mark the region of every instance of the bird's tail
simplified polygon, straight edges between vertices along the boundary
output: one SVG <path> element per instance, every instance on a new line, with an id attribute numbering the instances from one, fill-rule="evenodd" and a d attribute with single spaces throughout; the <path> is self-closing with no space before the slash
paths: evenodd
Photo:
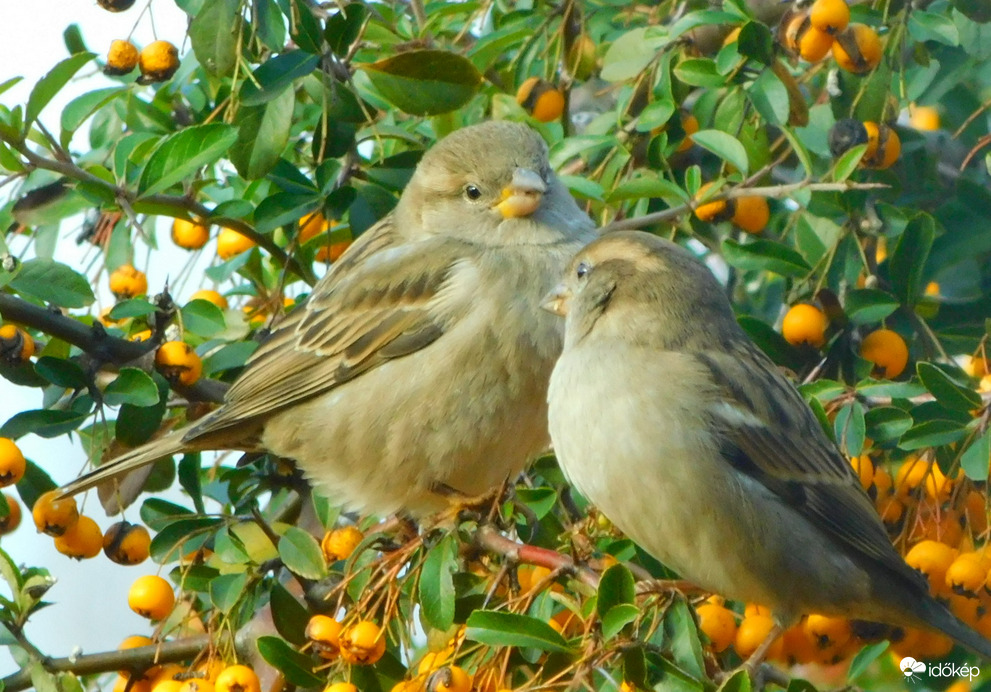
<path id="1" fill-rule="evenodd" d="M 60 489 L 61 496 L 71 496 L 93 487 L 100 485 L 112 479 L 119 478 L 161 459 L 182 452 L 189 451 L 190 447 L 184 440 L 184 429 L 176 432 L 171 432 L 125 453 L 103 464 L 94 470 L 67 484 Z"/>
<path id="2" fill-rule="evenodd" d="M 949 609 L 940 602 L 930 597 L 921 598 L 914 606 L 914 614 L 925 624 L 942 632 L 961 645 L 987 660 L 991 660 L 991 642 L 951 613 Z"/>

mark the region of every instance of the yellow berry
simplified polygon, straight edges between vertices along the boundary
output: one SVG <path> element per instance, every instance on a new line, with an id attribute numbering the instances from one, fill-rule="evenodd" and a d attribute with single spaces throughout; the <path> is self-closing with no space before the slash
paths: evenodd
<path id="1" fill-rule="evenodd" d="M 178 50 L 171 42 L 159 40 L 151 43 L 144 47 L 139 53 L 139 67 L 142 74 L 142 82 L 147 83 L 165 81 L 172 77 L 179 67 Z"/>
<path id="2" fill-rule="evenodd" d="M 875 364 L 876 368 L 882 371 L 884 376 L 889 379 L 897 377 L 905 370 L 909 357 L 907 344 L 899 334 L 889 329 L 878 329 L 865 337 L 861 345 L 860 353 L 862 358 Z"/>
<path id="3" fill-rule="evenodd" d="M 36 501 L 32 509 L 33 518 L 38 531 L 54 536 L 59 536 L 78 521 L 79 515 L 75 499 L 71 497 L 58 499 L 59 490 L 51 490 L 41 495 Z"/>
<path id="4" fill-rule="evenodd" d="M 228 260 L 255 247 L 255 242 L 251 239 L 232 229 L 224 228 L 218 233 L 217 244 L 217 255 L 224 260 Z"/>
<path id="5" fill-rule="evenodd" d="M 139 57 L 138 50 L 130 41 L 118 39 L 112 42 L 109 48 L 105 66 L 103 70 L 105 74 L 112 76 L 120 76 L 131 72 L 137 65 Z"/>
<path id="6" fill-rule="evenodd" d="M 815 306 L 804 304 L 796 304 L 787 311 L 782 323 L 782 334 L 786 341 L 793 345 L 809 344 L 815 348 L 823 346 L 825 342 L 825 333 L 828 326 L 828 321 L 825 314 Z"/>
<path id="7" fill-rule="evenodd" d="M 145 274 L 131 265 L 127 264 L 120 266 L 111 273 L 109 280 L 109 286 L 112 293 L 119 299 L 126 299 L 146 294 L 148 289 L 148 282 Z"/>
<path id="8" fill-rule="evenodd" d="M 139 615 L 154 620 L 159 620 L 167 616 L 173 609 L 175 602 L 175 596 L 171 585 L 164 579 L 156 575 L 147 575 L 138 578 L 131 586 L 128 595 L 128 603 L 130 608 Z"/>
<path id="9" fill-rule="evenodd" d="M 345 526 L 329 532 L 325 535 L 321 543 L 322 550 L 328 562 L 334 562 L 348 559 L 364 537 L 360 529 L 354 526 Z"/>
<path id="10" fill-rule="evenodd" d="M 69 557 L 80 560 L 94 557 L 100 553 L 103 543 L 103 535 L 97 523 L 89 517 L 80 514 L 77 520 L 60 535 L 55 537 L 55 548 L 61 553 Z"/>
<path id="11" fill-rule="evenodd" d="M 6 487 L 18 483 L 24 476 L 27 466 L 26 460 L 18 446 L 12 439 L 4 437 L 0 437 L 0 487 Z"/>
<path id="12" fill-rule="evenodd" d="M 155 359 L 156 368 L 172 385 L 181 384 L 185 386 L 190 386 L 198 380 L 202 373 L 202 362 L 200 358 L 190 346 L 184 342 L 178 341 L 171 341 L 162 344 L 156 352 Z"/>

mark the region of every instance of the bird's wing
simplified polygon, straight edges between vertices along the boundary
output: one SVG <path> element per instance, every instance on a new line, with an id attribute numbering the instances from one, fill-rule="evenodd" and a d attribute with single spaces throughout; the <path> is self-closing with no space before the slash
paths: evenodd
<path id="1" fill-rule="evenodd" d="M 363 235 L 316 286 L 306 301 L 281 322 L 257 351 L 228 392 L 223 407 L 188 432 L 185 439 L 189 442 L 271 415 L 288 406 L 326 392 L 391 359 L 411 354 L 436 342 L 464 310 L 472 294 L 471 283 L 476 277 L 463 245 L 449 239 L 430 239 L 407 243 L 393 231 L 391 214 Z M 458 290 L 446 290 L 456 283 Z"/>
<path id="2" fill-rule="evenodd" d="M 724 458 L 739 471 L 756 480 L 841 545 L 861 556 L 877 562 L 912 580 L 919 576 L 906 565 L 893 548 L 872 504 L 849 463 L 825 433 L 811 410 L 798 392 L 757 347 L 748 341 L 741 340 L 724 353 L 706 352 L 697 357 L 708 370 L 721 395 L 720 400 L 711 407 L 712 422 L 716 429 Z M 755 387 L 744 389 L 738 383 L 749 381 L 760 383 Z"/>

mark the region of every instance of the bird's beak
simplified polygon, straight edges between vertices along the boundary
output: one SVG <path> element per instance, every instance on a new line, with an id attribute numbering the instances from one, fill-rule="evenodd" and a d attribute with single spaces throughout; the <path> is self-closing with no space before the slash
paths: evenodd
<path id="1" fill-rule="evenodd" d="M 541 303 L 541 308 L 552 313 L 563 317 L 567 315 L 572 295 L 571 290 L 562 282 L 553 288 L 544 298 Z"/>
<path id="2" fill-rule="evenodd" d="M 547 185 L 539 174 L 529 169 L 518 168 L 514 171 L 512 182 L 502 190 L 500 202 L 494 206 L 502 215 L 505 219 L 526 217 L 534 213 L 540 205 L 543 195 L 547 189 Z"/>

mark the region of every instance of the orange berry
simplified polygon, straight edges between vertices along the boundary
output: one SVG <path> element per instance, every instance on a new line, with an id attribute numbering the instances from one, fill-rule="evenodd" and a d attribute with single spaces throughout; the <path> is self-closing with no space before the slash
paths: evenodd
<path id="1" fill-rule="evenodd" d="M 897 497 L 904 500 L 918 495 L 917 491 L 930 473 L 931 463 L 915 456 L 909 456 L 899 468 L 896 474 L 894 483 L 895 493 Z"/>
<path id="2" fill-rule="evenodd" d="M 862 358 L 875 364 L 876 368 L 882 371 L 885 378 L 892 379 L 898 376 L 904 371 L 909 359 L 908 347 L 905 341 L 898 333 L 891 330 L 882 328 L 874 331 L 867 335 L 861 343 L 860 354 Z"/>
<path id="3" fill-rule="evenodd" d="M 103 549 L 107 557 L 118 564 L 129 565 L 139 564 L 149 557 L 151 539 L 148 531 L 144 526 L 132 524 L 126 521 L 121 521 L 110 526 L 105 533 L 103 540 Z"/>
<path id="4" fill-rule="evenodd" d="M 71 558 L 79 560 L 92 558 L 100 553 L 103 543 L 102 531 L 94 520 L 84 515 L 80 515 L 75 523 L 69 527 L 60 535 L 55 538 L 54 545 L 59 552 Z"/>
<path id="5" fill-rule="evenodd" d="M 336 658 L 340 650 L 340 636 L 342 629 L 342 624 L 335 619 L 318 613 L 309 619 L 305 632 L 305 636 L 312 643 L 314 652 L 326 659 Z"/>
<path id="6" fill-rule="evenodd" d="M 328 230 L 330 223 L 321 212 L 315 212 L 302 218 L 299 223 L 299 227 L 298 240 L 300 244 L 304 244 Z"/>
<path id="7" fill-rule="evenodd" d="M 863 122 L 864 127 L 867 133 L 867 147 L 860 164 L 866 168 L 879 169 L 886 169 L 893 165 L 900 156 L 901 146 L 899 137 L 893 129 L 884 124 L 879 124 L 872 122 Z"/>
<path id="8" fill-rule="evenodd" d="M 955 483 L 955 478 L 947 477 L 936 463 L 930 464 L 930 473 L 924 478 L 924 488 L 927 496 L 934 501 L 941 502 L 947 501 Z"/>
<path id="9" fill-rule="evenodd" d="M 119 299 L 126 299 L 146 294 L 148 289 L 147 275 L 128 264 L 120 266 L 111 273 L 109 279 L 109 286 L 112 293 Z"/>
<path id="10" fill-rule="evenodd" d="M 344 253 L 347 249 L 352 244 L 351 240 L 331 242 L 330 245 L 323 245 L 318 248 L 314 256 L 315 261 L 330 263 L 336 262 Z"/>
<path id="11" fill-rule="evenodd" d="M 837 63 L 842 69 L 857 74 L 864 74 L 876 68 L 880 62 L 882 55 L 882 46 L 878 34 L 869 26 L 857 23 L 851 23 L 842 31 L 837 34 L 832 47 L 833 55 Z"/>
<path id="12" fill-rule="evenodd" d="M 912 547 L 905 556 L 906 563 L 926 576 L 930 584 L 930 590 L 934 595 L 949 594 L 946 584 L 946 572 L 957 556 L 957 551 L 948 545 L 932 540 L 923 540 Z"/>
<path id="13" fill-rule="evenodd" d="M 354 684 L 347 682 L 336 682 L 338 683 L 333 683 L 324 688 L 324 692 L 359 692 L 359 689 Z M 404 683 L 398 683 L 400 684 L 393 688 L 393 692 L 395 691 L 398 686 Z M 422 687 L 418 689 L 422 689 Z"/>
<path id="14" fill-rule="evenodd" d="M 118 674 L 112 689 L 115 692 L 151 692 L 151 686 L 148 680 L 137 678 L 132 681 L 130 675 Z"/>
<path id="15" fill-rule="evenodd" d="M 142 83 L 148 83 L 165 81 L 172 77 L 179 67 L 178 49 L 168 41 L 158 40 L 147 45 L 139 52 L 139 67 L 142 74 Z"/>
<path id="16" fill-rule="evenodd" d="M 807 634 L 803 623 L 791 627 L 782 634 L 782 654 L 783 660 L 792 664 L 801 664 L 815 662 L 819 657 L 820 653 L 815 640 Z"/>
<path id="17" fill-rule="evenodd" d="M 217 291 L 210 289 L 202 289 L 197 291 L 190 297 L 190 301 L 195 300 L 204 300 L 212 303 L 222 310 L 226 310 L 229 307 L 227 299 Z"/>
<path id="18" fill-rule="evenodd" d="M 988 516 L 987 499 L 984 494 L 977 490 L 970 490 L 967 495 L 964 501 L 964 514 L 968 525 L 972 533 L 976 535 L 981 535 L 987 530 L 988 522 Z"/>
<path id="19" fill-rule="evenodd" d="M 347 663 L 363 665 L 370 665 L 376 663 L 384 654 L 386 648 L 385 635 L 376 623 L 369 621 L 359 621 L 344 630 L 340 636 L 340 650 L 341 656 Z"/>
<path id="20" fill-rule="evenodd" d="M 825 344 L 825 333 L 828 326 L 828 321 L 825 314 L 815 306 L 804 304 L 797 304 L 789 308 L 783 319 L 782 326 L 782 334 L 786 341 L 793 345 L 809 344 L 817 349 Z"/>
<path id="21" fill-rule="evenodd" d="M 180 218 L 176 218 L 173 222 L 171 232 L 173 242 L 178 246 L 185 249 L 194 250 L 201 249 L 208 241 L 210 236 L 209 231 L 209 225 L 206 225 Z"/>
<path id="22" fill-rule="evenodd" d="M 850 458 L 850 462 L 852 467 L 857 475 L 862 487 L 865 491 L 869 490 L 873 483 L 874 479 L 874 466 L 869 456 L 863 455 Z"/>
<path id="23" fill-rule="evenodd" d="M 3 493 L 8 509 L 7 515 L 0 519 L 0 536 L 9 534 L 15 531 L 19 526 L 22 519 L 22 511 L 19 503 L 15 498 Z"/>
<path id="24" fill-rule="evenodd" d="M 256 244 L 253 240 L 232 229 L 224 228 L 219 233 L 217 239 L 217 255 L 223 260 L 228 260 L 253 248 Z"/>
<path id="25" fill-rule="evenodd" d="M 215 687 L 216 692 L 261 692 L 260 681 L 258 676 L 252 668 L 242 665 L 233 665 L 225 668 L 216 678 Z"/>
<path id="26" fill-rule="evenodd" d="M 916 130 L 925 131 L 936 131 L 940 129 L 941 125 L 940 113 L 938 108 L 931 106 L 919 106 L 914 104 L 910 104 L 909 109 L 909 125 Z"/>
<path id="27" fill-rule="evenodd" d="M 727 200 L 719 200 L 701 204 L 696 207 L 694 211 L 695 216 L 700 220 L 706 222 L 716 222 L 731 218 L 733 211 Z M 701 186 L 696 195 L 696 199 L 702 199 L 707 191 L 713 186 L 711 182 Z"/>
<path id="28" fill-rule="evenodd" d="M 531 77 L 523 82 L 517 91 L 516 100 L 535 119 L 542 122 L 550 122 L 560 119 L 564 111 L 565 101 L 564 94 L 552 84 L 539 77 Z"/>
<path id="29" fill-rule="evenodd" d="M 41 495 L 36 501 L 32 509 L 33 519 L 38 531 L 54 536 L 59 536 L 78 521 L 79 515 L 75 499 L 71 497 L 56 499 L 59 494 L 59 490 L 51 490 Z"/>
<path id="30" fill-rule="evenodd" d="M 804 30 L 798 38 L 798 53 L 804 60 L 814 63 L 820 61 L 829 53 L 834 41 L 832 34 L 827 31 L 819 29 L 809 24 Z"/>
<path id="31" fill-rule="evenodd" d="M 471 692 L 472 686 L 472 676 L 463 669 L 457 666 L 452 666 L 443 667 L 433 672 L 428 679 L 427 684 L 427 689 L 433 692 Z"/>
<path id="32" fill-rule="evenodd" d="M 156 368 L 172 385 L 181 384 L 189 387 L 198 380 L 202 373 L 202 361 L 190 345 L 180 341 L 170 341 L 161 345 L 155 353 L 155 362 Z"/>
<path id="33" fill-rule="evenodd" d="M 692 135 L 700 130 L 700 126 L 699 121 L 693 114 L 682 112 L 680 116 L 681 123 L 685 136 L 679 144 L 676 150 L 677 153 L 682 153 L 688 150 L 693 146 L 694 142 Z"/>
<path id="34" fill-rule="evenodd" d="M 984 586 L 988 577 L 989 567 L 988 560 L 982 553 L 966 552 L 958 555 L 946 570 L 945 579 L 946 585 L 953 593 L 961 596 L 976 597 Z"/>
<path id="35" fill-rule="evenodd" d="M 356 526 L 345 526 L 326 533 L 320 544 L 325 557 L 328 562 L 334 562 L 348 559 L 364 538 L 364 534 Z"/>
<path id="36" fill-rule="evenodd" d="M 745 617 L 740 624 L 737 631 L 735 641 L 735 650 L 740 657 L 745 659 L 755 652 L 758 648 L 768 637 L 775 625 L 774 619 L 770 615 L 756 614 Z M 772 659 L 778 659 L 783 649 L 782 638 L 778 637 L 770 647 L 767 656 Z"/>
<path id="37" fill-rule="evenodd" d="M 36 351 L 36 346 L 34 340 L 26 331 L 12 324 L 6 324 L 0 327 L 0 358 L 12 365 L 17 365 L 27 362 Z"/>
<path id="38" fill-rule="evenodd" d="M 809 19 L 812 26 L 821 31 L 835 34 L 845 29 L 849 23 L 850 17 L 850 10 L 845 0 L 815 0 L 810 9 Z"/>
<path id="39" fill-rule="evenodd" d="M 759 615 L 765 615 L 770 616 L 771 612 L 769 608 L 765 606 L 753 603 L 746 603 L 744 610 L 744 618 Z"/>
<path id="40" fill-rule="evenodd" d="M 733 213 L 731 219 L 736 226 L 749 233 L 758 234 L 766 227 L 770 217 L 769 205 L 766 198 L 758 196 L 746 196 L 732 199 Z"/>
<path id="41" fill-rule="evenodd" d="M 835 648 L 841 647 L 849 641 L 852 635 L 851 623 L 848 618 L 822 615 L 818 614 L 809 614 L 802 625 L 806 633 L 817 645 L 818 649 Z"/>
<path id="42" fill-rule="evenodd" d="M 26 461 L 21 451 L 15 442 L 9 438 L 4 437 L 0 437 L 0 487 L 6 487 L 17 483 L 22 479 L 26 470 Z"/>
<path id="43" fill-rule="evenodd" d="M 118 39 L 111 42 L 103 72 L 110 76 L 119 76 L 130 73 L 138 64 L 138 50 L 130 41 Z"/>
<path id="44" fill-rule="evenodd" d="M 159 620 L 167 616 L 173 609 L 175 602 L 175 596 L 171 585 L 164 579 L 156 575 L 147 575 L 138 578 L 131 586 L 128 595 L 128 603 L 130 608 L 139 615 L 154 620 Z"/>
<path id="45" fill-rule="evenodd" d="M 182 682 L 179 692 L 215 692 L 215 686 L 213 682 L 203 678 L 197 678 L 189 678 Z"/>
<path id="46" fill-rule="evenodd" d="M 695 608 L 699 621 L 699 629 L 705 633 L 714 652 L 720 653 L 729 647 L 735 640 L 737 629 L 735 614 L 724 606 L 711 603 L 704 603 Z"/>

